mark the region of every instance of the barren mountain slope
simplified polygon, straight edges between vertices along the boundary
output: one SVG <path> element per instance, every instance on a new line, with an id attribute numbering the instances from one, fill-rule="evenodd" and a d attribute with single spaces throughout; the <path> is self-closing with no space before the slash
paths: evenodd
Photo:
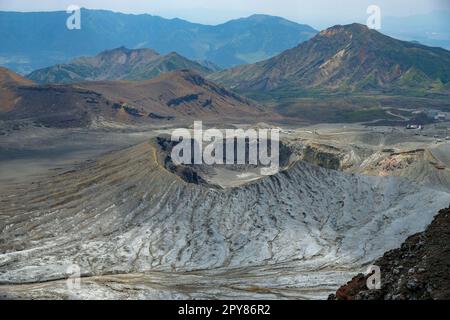
<path id="1" fill-rule="evenodd" d="M 265 111 L 263 107 L 208 81 L 192 71 L 183 70 L 178 72 L 168 73 L 151 80 L 137 82 L 119 81 L 91 82 L 69 85 L 33 85 L 29 80 L 13 81 L 7 79 L 22 79 L 11 72 L 5 72 L 2 88 L 2 107 L 0 111 L 0 120 L 32 123 L 49 127 L 88 127 L 92 125 L 131 125 L 180 122 L 188 119 L 222 121 L 226 119 L 234 119 L 238 121 L 247 118 L 278 118 Z"/>
<path id="2" fill-rule="evenodd" d="M 311 39 L 270 59 L 250 65 L 240 66 L 211 75 L 211 79 L 240 91 L 253 91 L 258 90 L 269 91 L 278 90 L 303 92 L 305 90 L 314 90 L 322 92 L 331 91 L 342 91 L 359 92 L 364 91 L 393 92 L 397 90 L 410 91 L 448 91 L 450 79 L 450 52 L 444 49 L 428 47 L 418 44 L 396 40 L 360 24 L 342 25 L 332 27 L 321 32 Z"/>
<path id="3" fill-rule="evenodd" d="M 216 84 L 189 70 L 182 70 L 164 74 L 154 79 L 137 82 L 90 82 L 77 84 L 81 87 L 96 91 L 112 100 L 121 101 L 129 106 L 146 114 L 152 113 L 167 116 L 202 119 L 216 117 L 222 119 L 255 116 L 265 116 L 263 107 Z M 280 117 L 272 114 L 274 120 Z"/>
<path id="4" fill-rule="evenodd" d="M 12 110 L 17 102 L 18 102 L 19 98 L 15 92 L 14 93 L 14 88 L 21 86 L 31 85 L 33 83 L 32 81 L 22 77 L 15 73 L 5 68 L 0 67 L 0 112 L 4 112 Z"/>

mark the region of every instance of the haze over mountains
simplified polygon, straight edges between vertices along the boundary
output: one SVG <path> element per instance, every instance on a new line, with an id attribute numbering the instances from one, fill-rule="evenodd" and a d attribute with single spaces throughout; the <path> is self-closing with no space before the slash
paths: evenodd
<path id="1" fill-rule="evenodd" d="M 66 12 L 31 12 L 27 13 L 11 12 L 0 12 L 0 61 L 2 65 L 19 72 L 28 73 L 36 69 L 68 61 L 79 56 L 94 55 L 102 51 L 123 46 L 130 48 L 151 48 L 164 55 L 173 51 L 190 59 L 211 61 L 221 67 L 228 67 L 239 64 L 254 62 L 268 58 L 312 37 L 317 31 L 306 25 L 298 24 L 278 17 L 255 15 L 245 18 L 233 20 L 216 26 L 202 25 L 178 19 L 165 19 L 157 16 L 116 13 L 110 11 L 81 9 L 81 30 L 67 30 L 66 21 L 69 16 Z"/>
<path id="2" fill-rule="evenodd" d="M 144 80 L 153 78 L 165 72 L 188 69 L 203 75 L 205 75 L 214 71 L 198 63 L 185 58 L 174 52 L 165 55 L 161 55 L 150 49 L 140 49 L 132 50 L 122 47 L 102 52 L 94 57 L 82 57 L 74 60 L 67 64 L 59 65 L 37 70 L 28 75 L 28 78 L 38 83 L 70 83 L 83 81 L 112 80 Z"/>
<path id="3" fill-rule="evenodd" d="M 382 21 L 382 32 L 395 38 L 408 41 L 416 41 L 429 46 L 441 47 L 450 50 L 450 11 L 435 11 L 433 12 L 416 15 L 403 17 L 385 17 Z"/>

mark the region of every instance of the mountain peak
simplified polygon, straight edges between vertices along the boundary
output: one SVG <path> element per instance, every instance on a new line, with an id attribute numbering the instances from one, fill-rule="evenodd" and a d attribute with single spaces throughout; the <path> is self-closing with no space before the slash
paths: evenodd
<path id="1" fill-rule="evenodd" d="M 34 83 L 29 80 L 24 78 L 8 69 L 0 66 L 0 113 L 3 112 L 10 111 L 14 108 L 18 101 L 14 88 L 17 87 L 31 85 Z"/>
<path id="2" fill-rule="evenodd" d="M 287 26 L 301 29 L 302 31 L 310 32 L 314 34 L 318 32 L 313 28 L 308 25 L 295 22 L 279 16 L 275 16 L 264 14 L 254 14 L 247 17 L 229 21 L 224 24 L 240 22 L 242 23 L 259 24 L 265 24 L 281 26 Z"/>
<path id="3" fill-rule="evenodd" d="M 253 14 L 246 19 L 251 20 L 257 21 L 274 20 L 279 20 L 284 19 L 279 17 L 263 14 Z"/>
<path id="4" fill-rule="evenodd" d="M 365 25 L 357 23 L 351 23 L 353 24 L 343 25 L 336 25 L 326 29 L 322 31 L 317 35 L 320 36 L 324 36 L 329 37 L 334 36 L 340 33 L 354 34 L 355 33 L 367 33 L 371 32 L 371 29 L 370 29 Z"/>
<path id="5" fill-rule="evenodd" d="M 17 85 L 29 85 L 33 83 L 31 80 L 24 78 L 23 77 L 8 69 L 0 66 L 0 86 L 12 84 Z"/>
<path id="6" fill-rule="evenodd" d="M 152 56 L 159 56 L 160 54 L 154 50 L 152 49 L 147 48 L 133 49 L 126 48 L 124 45 L 120 47 L 100 52 L 97 56 L 99 57 L 103 57 L 112 56 L 118 54 L 122 54 L 129 55 L 133 54 L 138 55 L 142 55 L 144 54 Z"/>

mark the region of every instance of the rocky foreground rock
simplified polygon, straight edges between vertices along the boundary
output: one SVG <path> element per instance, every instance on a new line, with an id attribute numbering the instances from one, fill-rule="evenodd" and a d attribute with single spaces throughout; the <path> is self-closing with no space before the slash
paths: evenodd
<path id="1" fill-rule="evenodd" d="M 374 263 L 381 268 L 381 280 L 382 286 L 380 290 L 369 290 L 366 285 L 367 275 L 360 274 L 337 290 L 336 294 L 330 295 L 329 300 L 420 300 L 431 299 L 446 300 L 450 298 L 450 207 L 440 211 L 426 231 L 411 236 L 397 249 L 388 252 Z"/>

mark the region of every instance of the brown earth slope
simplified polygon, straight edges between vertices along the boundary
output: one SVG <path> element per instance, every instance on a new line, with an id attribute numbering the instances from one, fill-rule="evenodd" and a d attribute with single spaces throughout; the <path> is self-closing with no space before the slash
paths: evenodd
<path id="1" fill-rule="evenodd" d="M 237 119 L 265 115 L 263 107 L 216 84 L 189 70 L 182 70 L 164 74 L 154 79 L 138 82 L 130 82 L 126 81 L 116 82 L 109 81 L 80 83 L 78 86 L 98 92 L 112 100 L 119 101 L 137 110 L 141 115 L 148 115 L 180 118 L 209 119 L 215 118 L 224 119 Z"/>
<path id="2" fill-rule="evenodd" d="M 21 86 L 31 85 L 33 83 L 32 81 L 22 77 L 15 73 L 5 68 L 0 67 L 0 112 L 4 112 L 12 110 L 15 104 L 18 102 L 19 98 L 14 92 L 14 88 Z"/>
<path id="3" fill-rule="evenodd" d="M 157 78 L 141 82 L 121 81 L 87 82 L 70 85 L 34 85 L 31 81 L 24 79 L 5 69 L 0 79 L 4 79 L 0 86 L 1 96 L 0 120 L 26 121 L 41 125 L 52 127 L 84 127 L 96 123 L 141 124 L 195 120 L 201 120 L 222 121 L 226 119 L 239 120 L 261 118 L 272 118 L 271 114 L 265 112 L 263 107 L 226 89 L 206 80 L 201 76 L 191 71 L 185 70 L 164 74 Z"/>

